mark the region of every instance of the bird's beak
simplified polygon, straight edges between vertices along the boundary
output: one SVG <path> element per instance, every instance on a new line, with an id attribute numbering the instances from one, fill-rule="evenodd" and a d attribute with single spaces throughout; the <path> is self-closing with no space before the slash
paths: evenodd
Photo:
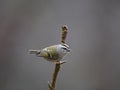
<path id="1" fill-rule="evenodd" d="M 71 50 L 71 49 L 67 49 L 67 50 L 70 54 Z"/>

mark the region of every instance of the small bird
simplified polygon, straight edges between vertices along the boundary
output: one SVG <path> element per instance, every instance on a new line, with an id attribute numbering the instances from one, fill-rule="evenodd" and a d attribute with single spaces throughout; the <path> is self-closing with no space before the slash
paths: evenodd
<path id="1" fill-rule="evenodd" d="M 40 50 L 36 50 L 32 49 L 29 50 L 29 54 L 34 54 L 38 57 L 42 57 L 46 59 L 47 61 L 54 62 L 61 61 L 59 60 L 64 59 L 62 58 L 70 52 L 69 46 L 67 44 L 61 43 L 62 44 L 53 45 Z"/>

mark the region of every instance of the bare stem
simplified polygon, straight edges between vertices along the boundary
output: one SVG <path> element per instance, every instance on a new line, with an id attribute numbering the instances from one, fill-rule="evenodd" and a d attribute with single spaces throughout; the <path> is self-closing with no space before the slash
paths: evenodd
<path id="1" fill-rule="evenodd" d="M 48 80 L 48 86 L 50 90 L 56 90 L 56 82 L 59 70 L 60 70 L 60 65 L 66 62 L 64 61 L 60 61 L 55 63 L 55 67 L 52 80 L 52 82 L 51 84 Z M 61 43 L 65 43 L 65 40 L 67 35 L 67 31 L 68 29 L 66 25 L 63 25 L 62 28 L 62 34 Z"/>
<path id="2" fill-rule="evenodd" d="M 55 69 L 53 75 L 53 77 L 51 85 L 50 84 L 49 82 L 48 85 L 50 89 L 51 90 L 55 90 L 56 82 L 59 70 L 60 70 L 60 62 L 58 65 L 56 62 L 55 67 Z"/>
<path id="3" fill-rule="evenodd" d="M 63 25 L 62 28 L 62 34 L 61 43 L 65 43 L 65 40 L 67 36 L 67 32 L 68 28 L 66 25 Z"/>

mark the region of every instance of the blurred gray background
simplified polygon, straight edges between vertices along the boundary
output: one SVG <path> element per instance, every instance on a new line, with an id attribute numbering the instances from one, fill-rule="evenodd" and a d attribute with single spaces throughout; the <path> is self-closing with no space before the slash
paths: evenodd
<path id="1" fill-rule="evenodd" d="M 47 81 L 52 79 L 52 75 L 54 67 L 54 64 L 46 61 L 44 59 L 29 55 L 28 54 L 28 49 L 40 49 L 50 45 L 60 43 L 61 35 L 61 26 L 65 24 L 68 25 L 69 30 L 68 35 L 66 41 L 70 46 L 72 52 L 63 59 L 68 61 L 66 64 L 62 65 L 57 82 L 57 90 L 120 90 L 120 1 L 118 0 L 0 0 L 0 90 L 48 90 Z"/>

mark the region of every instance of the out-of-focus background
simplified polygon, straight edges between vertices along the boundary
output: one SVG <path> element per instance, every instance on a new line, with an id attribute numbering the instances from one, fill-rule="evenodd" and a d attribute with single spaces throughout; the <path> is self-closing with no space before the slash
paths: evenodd
<path id="1" fill-rule="evenodd" d="M 50 45 L 60 43 L 61 33 L 61 26 L 67 23 L 69 30 L 68 36 L 66 41 L 70 46 L 72 52 L 63 59 L 68 61 L 66 64 L 62 65 L 57 82 L 57 90 L 120 90 L 120 1 L 118 0 L 1 0 L 0 3 L 0 90 L 48 90 L 47 81 L 52 79 L 52 75 L 54 67 L 54 64 L 46 61 L 44 59 L 29 55 L 28 54 L 28 49 L 38 49 L 43 48 Z"/>

